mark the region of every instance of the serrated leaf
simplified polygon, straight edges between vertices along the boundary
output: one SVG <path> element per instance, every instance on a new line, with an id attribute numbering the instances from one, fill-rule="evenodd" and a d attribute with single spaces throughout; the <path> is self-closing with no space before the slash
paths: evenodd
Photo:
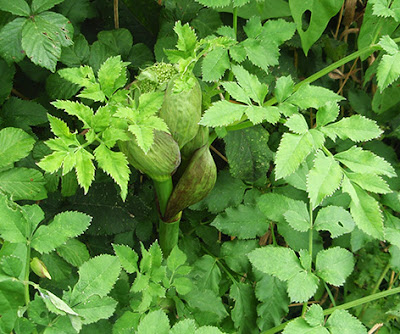
<path id="1" fill-rule="evenodd" d="M 205 6 L 212 8 L 224 7 L 229 5 L 230 4 L 230 0 L 195 0 Z"/>
<path id="2" fill-rule="evenodd" d="M 57 254 L 61 257 L 67 262 L 76 267 L 80 267 L 82 264 L 90 259 L 90 255 L 87 248 L 85 244 L 76 239 L 69 239 L 63 244 L 57 248 Z"/>
<path id="3" fill-rule="evenodd" d="M 377 76 L 378 86 L 381 92 L 396 80 L 397 80 L 400 75 L 400 68 L 399 64 L 400 60 L 400 52 L 395 53 L 397 54 L 391 55 L 384 55 L 379 63 L 377 70 Z"/>
<path id="4" fill-rule="evenodd" d="M 315 220 L 314 226 L 316 230 L 328 230 L 331 234 L 331 238 L 335 238 L 340 236 L 344 234 L 352 232 L 355 226 L 355 224 L 349 212 L 342 207 L 334 206 L 329 206 L 320 209 L 317 216 Z"/>
<path id="5" fill-rule="evenodd" d="M 264 215 L 255 207 L 248 205 L 239 205 L 238 207 L 232 208 L 227 208 L 224 213 L 219 214 L 210 224 L 225 234 L 238 237 L 240 239 L 249 239 L 264 235 L 268 229 L 269 225 Z"/>
<path id="6" fill-rule="evenodd" d="M 172 250 L 167 259 L 167 265 L 168 269 L 172 272 L 175 272 L 180 266 L 184 265 L 187 259 L 187 258 L 186 254 L 179 249 L 177 245 L 172 249 Z"/>
<path id="7" fill-rule="evenodd" d="M 293 278 L 288 281 L 288 294 L 292 302 L 305 302 L 309 300 L 316 292 L 318 287 L 319 280 L 317 276 L 303 269 L 303 270 L 298 272 Z"/>
<path id="8" fill-rule="evenodd" d="M 23 158 L 27 156 L 32 149 L 35 141 L 32 137 L 22 130 L 17 128 L 8 127 L 0 130 L 0 168 L 4 167 L 18 161 Z"/>
<path id="9" fill-rule="evenodd" d="M 67 68 L 62 69 L 57 72 L 60 76 L 62 78 L 70 82 L 80 86 L 85 87 L 96 83 L 96 79 L 92 68 L 88 66 L 79 66 L 81 67 Z"/>
<path id="10" fill-rule="evenodd" d="M 275 157 L 276 171 L 275 179 L 279 179 L 289 175 L 293 173 L 305 159 L 313 150 L 313 139 L 309 131 L 301 135 L 288 133 L 284 133 L 280 142 L 278 150 Z"/>
<path id="11" fill-rule="evenodd" d="M 347 176 L 351 181 L 352 182 L 357 184 L 362 188 L 367 191 L 382 194 L 390 193 L 391 191 L 386 181 L 384 180 L 379 176 L 375 174 L 359 173 L 346 173 Z"/>
<path id="12" fill-rule="evenodd" d="M 221 272 L 217 264 L 216 259 L 208 255 L 204 255 L 196 261 L 193 265 L 193 269 L 189 276 L 192 280 L 196 287 L 201 291 L 207 289 L 214 292 L 217 296 L 219 293 L 219 289 L 221 278 Z"/>
<path id="13" fill-rule="evenodd" d="M 307 178 L 307 191 L 309 195 L 311 203 L 313 208 L 317 207 L 323 200 L 326 197 L 331 195 L 338 189 L 340 185 L 342 180 L 343 174 L 342 170 L 337 162 L 332 156 L 327 156 L 321 151 L 317 151 L 316 157 L 313 168 L 309 172 Z"/>
<path id="14" fill-rule="evenodd" d="M 373 14 L 376 16 L 388 18 L 386 17 L 394 17 L 395 15 L 394 11 L 389 7 L 391 7 L 391 3 L 386 0 L 376 0 L 372 2 L 373 6 Z"/>
<path id="15" fill-rule="evenodd" d="M 201 125 L 212 127 L 226 126 L 240 120 L 247 107 L 243 105 L 233 103 L 223 100 L 215 103 L 208 109 L 204 113 L 199 123 Z"/>
<path id="16" fill-rule="evenodd" d="M 307 55 L 310 48 L 321 36 L 332 17 L 337 14 L 341 7 L 343 2 L 342 0 L 312 0 L 308 1 L 298 0 L 290 0 L 289 3 L 291 13 L 301 39 L 302 47 L 305 54 Z M 311 15 L 308 28 L 304 31 L 303 28 L 303 15 L 307 10 L 311 12 Z"/>
<path id="17" fill-rule="evenodd" d="M 312 108 L 318 109 L 324 105 L 329 102 L 338 102 L 345 99 L 339 95 L 328 89 L 318 86 L 313 86 L 306 84 L 301 86 L 298 90 L 287 99 L 286 102 L 296 105 L 301 109 L 305 109 Z"/>
<path id="18" fill-rule="evenodd" d="M 395 55 L 399 50 L 399 48 L 395 41 L 392 40 L 389 35 L 386 35 L 381 37 L 378 44 L 389 54 L 391 55 Z"/>
<path id="19" fill-rule="evenodd" d="M 306 133 L 309 129 L 307 122 L 302 114 L 295 114 L 289 118 L 285 123 L 285 127 L 286 126 L 293 132 L 297 134 L 302 134 Z"/>
<path id="20" fill-rule="evenodd" d="M 122 62 L 121 56 L 115 56 L 107 59 L 100 67 L 98 74 L 98 79 L 102 90 L 109 99 L 113 93 L 119 88 L 123 87 L 127 83 L 126 68 L 128 63 Z"/>
<path id="21" fill-rule="evenodd" d="M 289 224 L 292 228 L 298 231 L 305 232 L 310 229 L 310 218 L 309 213 L 307 207 L 305 203 L 301 201 L 291 201 L 289 206 L 286 211 L 283 215 L 285 219 Z"/>
<path id="22" fill-rule="evenodd" d="M 6 24 L 0 31 L 0 55 L 10 64 L 14 62 L 18 62 L 22 60 L 25 56 L 25 52 L 21 44 L 22 32 L 23 27 L 26 21 L 26 18 L 17 18 L 12 21 Z M 9 3 L 11 3 L 7 0 L 3 0 Z"/>
<path id="23" fill-rule="evenodd" d="M 153 311 L 149 313 L 141 320 L 137 329 L 137 334 L 148 334 L 152 333 L 163 334 L 168 334 L 170 329 L 169 320 L 166 314 L 161 310 L 156 310 L 158 311 Z"/>
<path id="24" fill-rule="evenodd" d="M 97 36 L 99 44 L 106 47 L 107 56 L 103 60 L 98 63 L 99 67 L 110 55 L 121 55 L 123 59 L 127 58 L 132 47 L 133 42 L 133 38 L 131 33 L 128 29 L 124 28 L 118 28 L 120 29 L 108 30 L 104 30 L 99 32 Z M 98 50 L 91 48 L 91 59 L 88 64 L 92 64 L 93 56 L 93 52 L 96 52 Z M 98 68 L 97 66 L 93 66 L 94 68 Z M 91 46 L 93 47 L 95 43 Z"/>
<path id="25" fill-rule="evenodd" d="M 238 45 L 243 47 L 250 62 L 257 66 L 263 70 L 268 73 L 270 66 L 274 66 L 279 64 L 278 57 L 279 59 L 279 50 L 278 46 L 274 43 L 268 44 L 258 39 L 248 38 Z"/>
<path id="26" fill-rule="evenodd" d="M 33 0 L 32 3 L 31 7 L 34 14 L 37 14 L 49 9 L 50 9 L 56 5 L 64 1 L 65 0 Z"/>
<path id="27" fill-rule="evenodd" d="M 0 260 L 1 270 L 7 275 L 14 278 L 18 279 L 21 273 L 23 268 L 23 264 L 21 260 L 17 256 L 13 255 L 3 256 L 5 255 L 3 255 Z"/>
<path id="28" fill-rule="evenodd" d="M 10 12 L 11 13 L 15 15 L 24 16 L 29 16 L 30 14 L 30 9 L 28 4 L 26 1 L 22 0 L 11 1 L 7 0 L 0 0 L 0 7 L 2 11 Z"/>
<path id="29" fill-rule="evenodd" d="M 337 103 L 333 102 L 327 102 L 326 104 L 319 108 L 319 109 L 316 115 L 316 122 L 318 127 L 324 126 L 331 122 L 335 121 L 339 114 L 339 106 Z"/>
<path id="30" fill-rule="evenodd" d="M 58 100 L 51 103 L 53 105 L 57 108 L 59 109 L 63 109 L 64 111 L 70 115 L 75 116 L 84 123 L 84 127 L 82 128 L 91 128 L 92 126 L 92 120 L 94 113 L 94 111 L 89 107 L 81 103 L 73 101 L 63 100 Z"/>
<path id="31" fill-rule="evenodd" d="M 42 297 L 45 302 L 47 307 L 51 306 L 47 303 L 49 303 L 59 311 L 61 311 L 61 313 L 57 313 L 62 315 L 67 314 L 74 315 L 78 315 L 68 304 L 48 290 L 42 288 L 38 288 L 39 292 L 41 297 Z M 52 311 L 54 310 L 48 309 Z"/>
<path id="32" fill-rule="evenodd" d="M 101 168 L 114 179 L 115 182 L 120 186 L 121 190 L 121 196 L 124 201 L 127 195 L 128 182 L 130 173 L 130 170 L 128 166 L 128 162 L 126 156 L 121 152 L 116 152 L 109 150 L 103 143 L 95 149 L 94 153 L 96 160 Z"/>
<path id="33" fill-rule="evenodd" d="M 103 297 L 99 297 L 98 295 L 93 295 L 83 303 L 81 303 L 75 306 L 74 309 L 79 315 L 79 316 L 83 317 L 82 324 L 90 324 L 98 321 L 102 319 L 106 319 L 110 318 L 113 314 L 117 305 L 117 301 L 112 298 L 107 296 Z"/>
<path id="34" fill-rule="evenodd" d="M 85 214 L 78 212 L 71 211 L 69 212 L 64 212 L 56 215 L 51 223 L 47 225 L 43 225 L 38 228 L 34 234 L 31 241 L 31 246 L 41 253 L 48 253 L 63 244 L 69 239 L 77 236 L 83 233 L 88 227 L 92 218 Z"/>
<path id="35" fill-rule="evenodd" d="M 332 314 L 328 319 L 326 323 L 326 326 L 329 330 L 331 334 L 351 334 L 355 333 L 360 334 L 367 334 L 367 331 L 363 324 L 356 318 L 350 314 L 345 310 L 335 310 Z"/>
<path id="36" fill-rule="evenodd" d="M 137 263 L 139 258 L 137 253 L 127 245 L 122 245 L 112 244 L 115 253 L 119 259 L 122 266 L 127 272 L 131 274 L 137 272 L 138 272 L 138 268 Z"/>
<path id="37" fill-rule="evenodd" d="M 293 92 L 294 88 L 294 83 L 290 75 L 286 76 L 280 77 L 276 80 L 276 83 L 274 93 L 275 97 L 276 97 L 278 102 L 282 102 L 288 98 Z"/>
<path id="38" fill-rule="evenodd" d="M 235 82 L 223 82 L 222 85 L 227 92 L 228 92 L 231 97 L 237 101 L 241 102 L 245 104 L 251 105 L 251 101 L 249 96 L 246 93 L 243 88 L 242 88 Z"/>
<path id="39" fill-rule="evenodd" d="M 397 175 L 395 171 L 391 165 L 381 157 L 376 155 L 369 151 L 364 150 L 360 147 L 353 146 L 346 151 L 338 153 L 334 156 L 336 160 L 338 160 L 353 171 L 359 173 L 373 174 L 380 175 L 385 175 L 389 177 L 394 177 Z"/>
<path id="40" fill-rule="evenodd" d="M 171 329 L 169 333 L 170 334 L 196 334 L 196 327 L 197 329 L 196 322 L 192 319 L 184 319 L 184 320 L 177 322 Z"/>
<path id="41" fill-rule="evenodd" d="M 90 186 L 94 180 L 95 168 L 92 161 L 93 157 L 89 152 L 84 149 L 79 149 L 81 150 L 76 151 L 74 157 L 76 160 L 75 166 L 77 177 L 78 182 L 80 186 L 84 188 L 85 194 L 88 192 Z"/>
<path id="42" fill-rule="evenodd" d="M 278 108 L 274 106 L 269 106 L 265 107 L 261 106 L 250 106 L 245 109 L 245 113 L 246 115 L 253 124 L 258 124 L 264 121 L 265 120 L 272 124 L 276 124 L 279 120 L 280 116 L 280 113 Z"/>
<path id="43" fill-rule="evenodd" d="M 312 304 L 308 309 L 306 314 L 305 315 L 305 319 L 308 324 L 313 327 L 319 326 L 323 326 L 324 322 L 324 316 L 322 307 L 318 304 Z"/>
<path id="44" fill-rule="evenodd" d="M 189 54 L 193 52 L 196 46 L 197 42 L 197 37 L 193 29 L 193 28 L 190 27 L 188 23 L 182 25 L 180 21 L 179 21 L 175 23 L 174 30 L 175 32 L 178 36 L 178 41 L 176 46 L 178 50 L 185 52 Z"/>
<path id="45" fill-rule="evenodd" d="M 203 80 L 208 82 L 220 80 L 224 74 L 226 70 L 230 67 L 230 63 L 229 59 L 228 52 L 225 48 L 216 48 L 208 53 L 204 58 L 202 64 L 202 76 Z"/>
<path id="46" fill-rule="evenodd" d="M 72 291 L 70 300 L 72 305 L 76 305 L 83 302 L 87 301 L 91 296 L 96 295 L 103 297 L 108 294 L 117 280 L 121 269 L 118 258 L 114 256 L 104 254 L 99 256 L 92 258 L 83 264 L 79 269 L 79 279 Z"/>
<path id="47" fill-rule="evenodd" d="M 251 333 L 256 326 L 256 307 L 255 309 L 256 302 L 253 288 L 251 285 L 240 282 L 236 284 L 232 284 L 229 295 L 235 302 L 235 306 L 233 308 L 231 312 L 231 316 L 234 323 L 236 329 L 243 333 Z"/>
<path id="48" fill-rule="evenodd" d="M 340 286 L 344 284 L 347 278 L 353 271 L 355 262 L 352 253 L 345 249 L 340 247 L 334 247 L 318 252 L 316 259 L 316 274 L 321 278 L 328 283 L 336 286 Z"/>
<path id="49" fill-rule="evenodd" d="M 334 140 L 337 136 L 342 139 L 350 139 L 355 142 L 367 141 L 371 140 L 380 136 L 383 132 L 376 123 L 376 122 L 363 116 L 359 115 L 353 115 L 353 116 L 344 118 L 339 121 L 320 128 L 321 131 L 330 137 Z"/>
<path id="50" fill-rule="evenodd" d="M 292 321 L 288 323 L 283 332 L 283 334 L 306 334 L 330 334 L 328 330 L 325 328 L 320 326 L 316 327 L 313 327 L 306 322 L 303 318 L 297 318 Z"/>
<path id="51" fill-rule="evenodd" d="M 258 248 L 258 242 L 255 240 L 244 240 L 234 239 L 236 240 L 228 241 L 224 242 L 221 247 L 220 256 L 225 262 L 229 268 L 238 273 L 247 273 L 250 269 L 250 263 L 248 259 L 247 254 L 254 249 Z"/>
<path id="52" fill-rule="evenodd" d="M 46 182 L 42 174 L 38 170 L 27 168 L 20 167 L 18 168 L 14 168 L 0 172 L 0 190 L 1 190 L 10 195 L 13 200 L 41 200 L 47 197 L 47 192 L 44 186 L 45 186 Z"/>
<path id="53" fill-rule="evenodd" d="M 295 200 L 280 194 L 272 193 L 267 193 L 260 196 L 257 200 L 257 205 L 267 218 L 273 221 L 278 222 L 285 222 L 284 214 L 290 207 L 294 207 L 297 205 L 292 203 L 296 201 Z"/>

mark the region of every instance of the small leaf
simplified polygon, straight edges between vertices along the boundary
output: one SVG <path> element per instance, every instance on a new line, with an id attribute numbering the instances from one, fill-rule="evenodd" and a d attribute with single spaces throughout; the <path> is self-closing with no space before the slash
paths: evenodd
<path id="1" fill-rule="evenodd" d="M 0 215 L 2 218 L 0 221 L 0 234 L 3 239 L 12 243 L 26 243 L 27 238 L 30 233 L 30 224 L 26 220 L 23 215 L 19 206 L 16 204 L 8 200 L 6 196 L 0 193 Z"/>
<path id="2" fill-rule="evenodd" d="M 137 263 L 139 258 L 137 253 L 132 249 L 129 247 L 130 246 L 113 244 L 113 248 L 115 253 L 119 259 L 123 268 L 130 274 L 134 273 L 139 271 L 138 270 Z"/>
<path id="3" fill-rule="evenodd" d="M 246 93 L 244 89 L 235 82 L 223 82 L 222 85 L 226 91 L 230 94 L 231 97 L 237 101 L 241 102 L 245 104 L 251 105 L 251 101 L 249 96 Z"/>
<path id="4" fill-rule="evenodd" d="M 283 332 L 283 334 L 301 334 L 305 333 L 310 334 L 330 334 L 328 330 L 325 328 L 320 326 L 316 327 L 313 327 L 307 323 L 305 319 L 299 317 L 288 323 Z"/>
<path id="5" fill-rule="evenodd" d="M 69 211 L 56 215 L 51 223 L 47 225 L 41 225 L 34 234 L 31 242 L 31 246 L 41 253 L 48 253 L 63 244 L 69 239 L 77 236 L 83 233 L 88 227 L 92 218 L 84 213 Z"/>
<path id="6" fill-rule="evenodd" d="M 375 174 L 359 173 L 346 173 L 347 177 L 354 183 L 358 184 L 360 187 L 367 191 L 376 193 L 381 194 L 391 193 L 392 192 L 389 187 L 386 181 L 384 180 L 379 176 Z"/>
<path id="7" fill-rule="evenodd" d="M 389 35 L 384 35 L 386 36 L 382 36 L 378 44 L 389 54 L 391 55 L 395 55 L 399 50 L 399 48 L 395 41 L 392 40 Z"/>
<path id="8" fill-rule="evenodd" d="M 44 300 L 46 303 L 46 305 L 49 301 L 57 310 L 62 311 L 61 315 L 62 314 L 78 315 L 70 306 L 61 299 L 49 291 L 45 289 L 41 288 L 38 288 L 40 295 Z"/>
<path id="9" fill-rule="evenodd" d="M 226 126 L 240 120 L 247 107 L 243 105 L 227 102 L 229 101 L 219 101 L 215 103 L 208 109 L 204 113 L 199 123 L 201 125 L 212 127 Z"/>
<path id="10" fill-rule="evenodd" d="M 170 254 L 167 259 L 167 265 L 168 269 L 172 272 L 175 272 L 178 268 L 179 267 L 185 264 L 187 258 L 186 254 L 179 249 L 177 245 L 172 249 L 172 250 Z"/>
<path id="11" fill-rule="evenodd" d="M 399 78 L 400 74 L 400 68 L 399 64 L 400 58 L 400 52 L 398 52 L 393 55 L 384 55 L 378 65 L 377 72 L 377 76 L 378 86 L 381 92 L 392 83 Z"/>
<path id="12" fill-rule="evenodd" d="M 239 84 L 245 92 L 252 100 L 260 105 L 262 105 L 264 101 L 265 97 L 268 92 L 268 87 L 266 84 L 262 84 L 255 75 L 250 73 L 241 66 L 235 64 L 232 68 L 232 72 L 233 72 Z"/>
<path id="13" fill-rule="evenodd" d="M 292 302 L 306 302 L 316 293 L 318 286 L 319 281 L 317 276 L 305 270 L 302 270 L 296 274 L 293 278 L 288 281 L 288 294 Z"/>
<path id="14" fill-rule="evenodd" d="M 305 315 L 305 319 L 308 324 L 313 327 L 322 326 L 323 326 L 324 322 L 324 316 L 322 307 L 318 304 L 312 304 L 308 309 L 306 314 Z"/>
<path id="15" fill-rule="evenodd" d="M 290 75 L 287 76 L 279 77 L 276 82 L 275 90 L 274 93 L 277 100 L 280 103 L 287 99 L 293 92 L 294 88 L 294 83 Z"/>
<path id="16" fill-rule="evenodd" d="M 253 124 L 258 124 L 264 121 L 265 120 L 272 124 L 276 124 L 279 120 L 280 116 L 280 113 L 278 108 L 274 106 L 260 107 L 262 106 L 250 106 L 245 109 L 245 113 L 246 115 Z"/>
<path id="17" fill-rule="evenodd" d="M 67 262 L 76 267 L 80 267 L 82 264 L 90 259 L 90 255 L 87 248 L 85 244 L 76 239 L 70 239 L 56 249 L 58 255 L 62 258 Z"/>
<path id="18" fill-rule="evenodd" d="M 320 107 L 316 115 L 316 122 L 318 127 L 324 126 L 334 121 L 335 121 L 339 114 L 339 107 L 337 103 L 333 102 L 327 102 L 326 104 Z"/>
<path id="19" fill-rule="evenodd" d="M 107 296 L 103 297 L 99 297 L 98 295 L 94 295 L 87 299 L 84 303 L 81 303 L 74 307 L 74 310 L 83 318 L 82 323 L 87 324 L 95 323 L 101 319 L 107 319 L 111 317 L 116 309 L 117 303 L 113 298 Z"/>
<path id="20" fill-rule="evenodd" d="M 202 65 L 202 74 L 203 80 L 208 82 L 220 80 L 224 74 L 226 70 L 230 67 L 228 52 L 225 48 L 220 47 L 213 50 L 206 55 L 203 60 Z"/>
<path id="21" fill-rule="evenodd" d="M 329 206 L 320 209 L 317 216 L 315 220 L 314 226 L 316 230 L 328 230 L 331 234 L 331 238 L 335 238 L 340 236 L 344 234 L 352 232 L 355 226 L 355 224 L 349 212 L 344 209 L 344 208 L 336 206 Z"/>
<path id="22" fill-rule="evenodd" d="M 59 109 L 63 109 L 64 111 L 70 115 L 75 116 L 84 123 L 84 128 L 91 128 L 92 126 L 92 121 L 94 113 L 94 111 L 89 107 L 81 103 L 73 101 L 63 100 L 60 100 L 50 103 L 55 106 L 55 107 Z"/>
<path id="23" fill-rule="evenodd" d="M 286 220 L 292 228 L 296 230 L 302 232 L 307 232 L 310 228 L 310 218 L 309 213 L 307 207 L 305 203 L 301 201 L 291 201 L 287 211 L 283 214 Z"/>
<path id="24" fill-rule="evenodd" d="M 115 56 L 107 59 L 100 67 L 98 74 L 98 79 L 102 90 L 109 99 L 113 93 L 118 89 L 123 87 L 126 83 L 127 79 L 126 72 L 126 68 L 129 63 L 122 62 L 121 56 Z"/>
<path id="25" fill-rule="evenodd" d="M 256 302 L 252 285 L 241 283 L 232 284 L 229 295 L 235 302 L 234 306 L 231 312 L 231 316 L 235 326 L 240 332 L 245 333 L 251 333 L 256 326 L 256 321 L 257 317 L 255 308 Z"/>
<path id="26" fill-rule="evenodd" d="M 175 23 L 174 30 L 175 32 L 178 36 L 178 41 L 176 46 L 178 50 L 183 51 L 189 53 L 193 52 L 197 44 L 197 37 L 194 31 L 189 25 L 188 23 L 187 23 L 182 26 L 181 22 L 179 21 Z"/>
<path id="27" fill-rule="evenodd" d="M 79 149 L 81 150 L 76 151 L 75 155 L 76 163 L 76 167 L 75 165 L 77 176 L 78 182 L 80 186 L 84 188 L 85 194 L 88 192 L 90 186 L 94 179 L 95 168 L 92 161 L 93 157 L 89 152 L 84 149 Z"/>
<path id="28" fill-rule="evenodd" d="M 27 156 L 32 149 L 35 141 L 32 137 L 22 130 L 17 128 L 8 127 L 0 130 L 0 168 L 4 167 L 18 161 L 23 158 Z"/>
<path id="29" fill-rule="evenodd" d="M 329 330 L 331 334 L 351 334 L 355 333 L 360 334 L 367 334 L 367 331 L 363 324 L 356 318 L 350 314 L 345 310 L 335 310 L 332 314 L 328 319 L 326 323 L 326 326 Z"/>
<path id="30" fill-rule="evenodd" d="M 295 114 L 289 118 L 285 123 L 285 127 L 286 126 L 293 132 L 300 135 L 306 133 L 309 129 L 308 125 L 303 115 L 299 114 Z"/>
<path id="31" fill-rule="evenodd" d="M 340 286 L 344 284 L 347 278 L 353 271 L 355 262 L 352 253 L 347 250 L 343 248 L 338 247 L 334 247 L 318 252 L 316 259 L 316 274 L 321 278 L 328 283 L 336 286 Z"/>
<path id="32" fill-rule="evenodd" d="M 144 318 L 140 322 L 136 334 L 148 334 L 152 333 L 163 334 L 168 334 L 170 329 L 169 320 L 166 314 L 161 310 L 156 310 L 158 311 L 153 311 L 144 316 Z"/>

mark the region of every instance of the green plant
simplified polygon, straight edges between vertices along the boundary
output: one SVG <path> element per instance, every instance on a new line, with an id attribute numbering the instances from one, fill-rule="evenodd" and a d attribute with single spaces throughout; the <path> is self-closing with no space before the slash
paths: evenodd
<path id="1" fill-rule="evenodd" d="M 60 0 L 0 1 L 0 67 L 4 74 L 0 79 L 0 333 L 228 333 L 367 333 L 367 328 L 384 333 L 399 332 L 400 211 L 399 154 L 399 1 L 375 0 L 363 2 L 335 0 L 312 1 L 288 0 L 215 0 L 117 1 Z M 94 28 L 101 21 L 101 31 Z"/>

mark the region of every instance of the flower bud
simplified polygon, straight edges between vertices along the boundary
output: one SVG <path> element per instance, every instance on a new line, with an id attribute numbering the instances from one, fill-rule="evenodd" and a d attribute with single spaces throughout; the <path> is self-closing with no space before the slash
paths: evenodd
<path id="1" fill-rule="evenodd" d="M 174 91 L 174 87 L 177 82 L 182 79 L 179 75 L 175 75 L 168 84 L 163 103 L 159 116 L 163 119 L 168 126 L 173 138 L 177 141 L 180 149 L 187 143 L 195 137 L 198 131 L 199 123 L 201 116 L 202 92 L 198 80 L 192 75 L 181 85 L 185 88 L 177 92 Z"/>
<path id="2" fill-rule="evenodd" d="M 182 160 L 189 160 L 195 151 L 201 147 L 207 144 L 208 144 L 209 132 L 209 131 L 208 127 L 203 126 L 199 126 L 196 136 L 181 148 L 181 152 Z"/>
<path id="3" fill-rule="evenodd" d="M 211 191 L 214 186 L 216 181 L 217 171 L 215 163 L 209 150 L 208 145 L 204 145 L 194 153 L 185 171 L 175 187 L 168 202 L 167 208 L 163 218 L 163 220 L 167 222 L 177 215 L 182 210 L 202 200 Z"/>
<path id="4" fill-rule="evenodd" d="M 181 161 L 181 157 L 178 145 L 171 135 L 162 131 L 154 131 L 154 142 L 147 154 L 138 146 L 133 135 L 131 135 L 131 140 L 118 143 L 120 149 L 127 157 L 130 164 L 143 173 L 148 175 L 151 178 L 158 181 L 163 181 L 171 176 L 179 165 Z"/>
<path id="5" fill-rule="evenodd" d="M 30 265 L 30 266 L 33 272 L 37 275 L 42 278 L 46 278 L 51 279 L 51 277 L 45 265 L 41 260 L 36 257 L 35 257 L 31 260 Z"/>

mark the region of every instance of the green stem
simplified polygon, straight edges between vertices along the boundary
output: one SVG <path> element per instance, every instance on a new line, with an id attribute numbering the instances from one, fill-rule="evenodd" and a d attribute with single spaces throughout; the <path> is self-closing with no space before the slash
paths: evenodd
<path id="1" fill-rule="evenodd" d="M 168 177 L 168 178 L 162 181 L 153 180 L 158 200 L 161 217 L 164 216 L 168 201 L 172 193 L 173 189 L 172 177 Z"/>
<path id="2" fill-rule="evenodd" d="M 345 310 L 362 305 L 367 303 L 399 293 L 400 293 L 400 287 L 398 287 L 393 289 L 384 291 L 361 298 L 341 305 L 324 310 L 323 314 L 328 315 L 332 314 L 335 310 Z M 293 321 L 294 319 L 286 322 L 280 325 L 263 332 L 260 334 L 274 334 L 279 332 L 283 330 L 289 322 Z"/>
<path id="3" fill-rule="evenodd" d="M 310 274 L 312 270 L 312 265 L 313 247 L 313 208 L 310 199 L 309 208 L 310 227 L 309 234 L 309 252 L 311 259 L 309 269 Z"/>
<path id="4" fill-rule="evenodd" d="M 27 247 L 26 256 L 25 275 L 24 274 L 25 296 L 25 303 L 27 307 L 30 301 L 29 288 L 29 283 L 30 267 L 30 263 L 31 251 L 30 242 L 28 242 L 26 246 Z"/>
<path id="5" fill-rule="evenodd" d="M 237 29 L 238 13 L 238 9 L 239 8 L 235 7 L 233 9 L 233 26 L 235 37 L 236 39 L 237 37 Z M 228 80 L 226 81 L 232 81 L 234 76 L 232 70 L 230 70 L 228 76 Z M 225 95 L 225 100 L 229 100 L 230 99 L 230 95 L 227 91 Z"/>
<path id="6" fill-rule="evenodd" d="M 336 302 L 329 287 L 324 280 L 323 283 L 327 292 L 331 302 L 334 307 L 336 307 Z"/>

